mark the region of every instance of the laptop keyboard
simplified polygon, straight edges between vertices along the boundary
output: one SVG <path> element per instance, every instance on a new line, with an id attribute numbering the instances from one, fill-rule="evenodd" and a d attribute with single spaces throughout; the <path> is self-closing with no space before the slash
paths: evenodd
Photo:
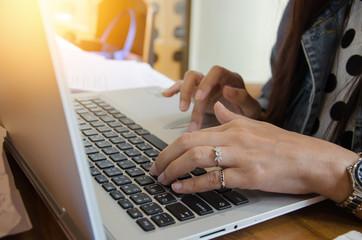
<path id="1" fill-rule="evenodd" d="M 149 174 L 149 170 L 160 152 L 165 148 L 167 144 L 100 98 L 75 99 L 74 108 L 79 117 L 78 122 L 80 130 L 82 134 L 85 151 L 88 157 L 91 175 L 119 205 L 121 210 L 126 211 L 130 217 L 145 231 L 151 231 L 159 227 L 164 227 L 216 212 L 247 203 L 247 199 L 238 192 L 230 189 L 223 189 L 194 194 L 180 194 L 173 192 L 170 186 L 164 186 L 158 182 L 156 177 Z M 206 170 L 201 168 L 197 168 L 191 172 L 180 177 L 180 180 L 206 174 Z"/>

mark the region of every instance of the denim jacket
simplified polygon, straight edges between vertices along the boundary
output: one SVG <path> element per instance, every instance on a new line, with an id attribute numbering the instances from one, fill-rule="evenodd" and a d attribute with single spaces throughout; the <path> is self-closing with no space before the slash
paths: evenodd
<path id="1" fill-rule="evenodd" d="M 282 127 L 286 129 L 307 135 L 310 135 L 316 118 L 318 117 L 320 105 L 324 96 L 324 90 L 327 79 L 332 67 L 334 57 L 343 29 L 347 4 L 342 0 L 335 0 L 324 11 L 310 29 L 305 32 L 302 37 L 301 43 L 308 66 L 308 71 L 302 86 L 293 101 L 289 106 Z M 353 140 L 352 149 L 357 152 L 362 151 L 362 108 L 359 104 L 357 107 L 356 123 Z M 279 27 L 277 41 L 273 49 L 271 59 L 272 65 L 283 38 L 286 32 L 287 28 L 286 24 L 292 1 L 289 1 L 283 16 Z M 268 97 L 270 96 L 272 77 L 263 87 L 261 96 L 258 100 L 263 109 L 267 109 L 268 103 Z"/>

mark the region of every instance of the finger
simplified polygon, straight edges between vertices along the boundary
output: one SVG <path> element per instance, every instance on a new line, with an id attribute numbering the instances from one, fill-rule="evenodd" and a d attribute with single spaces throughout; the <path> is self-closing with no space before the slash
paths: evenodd
<path id="1" fill-rule="evenodd" d="M 213 66 L 208 73 L 200 83 L 196 92 L 195 97 L 196 100 L 204 100 L 210 93 L 214 88 L 214 87 L 218 85 L 222 86 L 226 84 L 226 82 L 230 82 L 228 83 L 236 86 L 234 87 L 245 88 L 244 83 L 241 77 L 236 73 L 230 71 L 222 67 L 218 66 Z"/>
<path id="2" fill-rule="evenodd" d="M 165 89 L 162 93 L 163 96 L 167 97 L 171 97 L 179 92 L 180 92 L 181 87 L 183 83 L 183 80 L 180 80 L 176 81 L 172 86 L 167 89 Z"/>
<path id="3" fill-rule="evenodd" d="M 259 118 L 261 113 L 261 108 L 259 103 L 248 93 L 246 89 L 242 88 L 236 88 L 229 86 L 225 86 L 223 89 L 223 94 L 224 98 L 234 104 L 242 115 L 253 118 Z"/>
<path id="4" fill-rule="evenodd" d="M 180 181 L 177 181 L 171 185 L 172 189 L 177 193 L 188 194 L 199 192 L 203 192 L 215 189 L 219 189 L 222 187 L 221 172 L 218 170 L 214 170 L 200 176 L 195 177 Z M 224 173 L 223 175 L 225 186 L 225 188 L 235 188 L 239 179 L 237 179 L 237 174 L 233 168 L 222 169 Z"/>
<path id="5" fill-rule="evenodd" d="M 227 109 L 222 103 L 218 102 L 214 105 L 214 107 L 215 115 L 218 121 L 222 124 L 224 124 L 232 121 L 232 120 L 244 118 L 241 115 L 234 113 Z"/>
<path id="6" fill-rule="evenodd" d="M 205 113 L 207 109 L 209 102 L 209 100 L 207 99 L 202 101 L 196 100 L 195 100 L 191 116 L 189 128 L 190 131 L 195 131 L 200 129 L 202 125 Z"/>
<path id="7" fill-rule="evenodd" d="M 164 171 L 160 174 L 158 179 L 162 184 L 167 185 L 173 182 L 179 177 L 194 170 L 196 167 L 203 168 L 208 168 L 213 167 L 218 165 L 221 167 L 230 167 L 235 165 L 235 157 L 231 148 L 227 147 L 220 147 L 219 156 L 219 161 L 216 160 L 216 152 L 212 146 L 199 146 L 191 149 L 186 152 L 178 158 L 171 162 Z"/>
<path id="8" fill-rule="evenodd" d="M 187 133 L 183 134 L 179 137 L 162 151 L 157 158 L 154 164 L 154 168 L 150 170 L 153 175 L 158 175 L 165 170 L 170 163 L 184 154 L 192 148 L 199 146 L 226 146 L 227 139 L 223 135 L 218 132 L 194 132 L 192 133 Z M 186 159 L 185 161 L 190 161 Z"/>
<path id="9" fill-rule="evenodd" d="M 204 75 L 200 73 L 195 71 L 189 71 L 185 73 L 185 77 L 184 78 L 182 86 L 181 84 L 180 95 L 180 110 L 182 111 L 186 111 L 188 110 L 190 105 L 191 99 L 194 95 L 197 87 Z"/>
<path id="10" fill-rule="evenodd" d="M 195 100 L 197 100 L 201 101 L 205 100 L 207 96 L 209 96 L 210 93 L 213 88 L 217 85 L 221 83 L 221 78 L 223 75 L 225 71 L 225 69 L 219 66 L 213 66 L 208 73 L 200 83 L 197 90 L 195 94 Z"/>

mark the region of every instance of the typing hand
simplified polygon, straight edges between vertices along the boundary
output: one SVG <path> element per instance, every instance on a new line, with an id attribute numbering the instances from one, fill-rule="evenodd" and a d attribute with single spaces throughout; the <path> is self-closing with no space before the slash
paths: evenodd
<path id="1" fill-rule="evenodd" d="M 254 119 L 261 119 L 261 108 L 258 102 L 250 96 L 245 87 L 242 77 L 238 74 L 218 66 L 214 66 L 206 76 L 200 73 L 193 71 L 188 71 L 185 75 L 184 79 L 177 82 L 162 93 L 166 97 L 170 97 L 180 92 L 180 110 L 185 111 L 189 109 L 192 97 L 194 100 L 194 104 L 189 129 L 193 131 L 200 129 L 205 113 L 214 113 L 213 108 L 215 103 L 218 101 L 222 102 L 227 108 L 235 113 Z"/>

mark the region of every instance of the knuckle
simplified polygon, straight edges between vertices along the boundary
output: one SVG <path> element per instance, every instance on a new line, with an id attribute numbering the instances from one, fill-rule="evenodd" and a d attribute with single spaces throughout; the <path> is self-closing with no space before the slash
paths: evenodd
<path id="1" fill-rule="evenodd" d="M 177 141 L 177 145 L 180 146 L 181 146 L 182 149 L 186 149 L 187 147 L 191 142 L 193 137 L 192 138 L 193 133 L 184 133 L 175 141 Z"/>
<path id="2" fill-rule="evenodd" d="M 189 154 L 190 154 L 190 158 L 194 161 L 199 165 L 201 162 L 205 157 L 205 148 L 203 147 L 199 147 L 200 146 L 196 147 L 192 147 L 194 148 L 190 149 Z"/>
<path id="3" fill-rule="evenodd" d="M 202 78 L 202 74 L 196 71 L 192 70 L 189 70 L 185 72 L 184 76 L 184 80 L 188 81 L 189 80 L 193 80 L 197 79 Z"/>
<path id="4" fill-rule="evenodd" d="M 207 180 L 207 181 L 210 185 L 211 186 L 215 188 L 219 187 L 219 186 L 221 183 L 220 176 L 220 172 L 218 171 L 212 171 L 210 172 L 206 175 L 208 179 Z"/>
<path id="5" fill-rule="evenodd" d="M 214 65 L 211 69 L 210 72 L 217 73 L 215 74 L 220 74 L 220 75 L 224 73 L 226 69 L 218 65 Z"/>

